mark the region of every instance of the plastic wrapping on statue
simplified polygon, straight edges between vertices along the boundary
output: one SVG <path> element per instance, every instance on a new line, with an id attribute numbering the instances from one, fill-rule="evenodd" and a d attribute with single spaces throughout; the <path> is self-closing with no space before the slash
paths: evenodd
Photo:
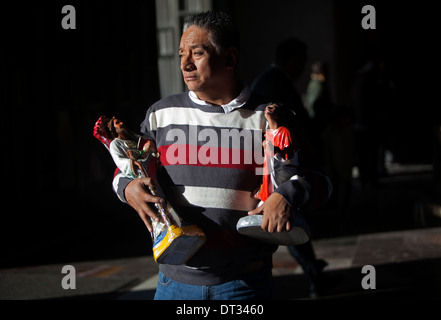
<path id="1" fill-rule="evenodd" d="M 153 230 L 152 234 L 153 242 L 153 255 L 156 262 L 164 264 L 183 264 L 191 258 L 205 242 L 205 233 L 197 226 L 192 224 L 188 224 L 180 218 L 178 214 L 168 201 L 163 204 L 154 204 L 161 217 L 163 222 L 152 221 Z M 156 174 L 158 166 L 157 161 L 157 157 L 150 156 L 140 161 L 142 176 L 148 176 L 157 181 Z M 155 189 L 149 190 L 153 195 L 158 196 L 164 199 L 165 195 L 157 182 Z"/>
<path id="2" fill-rule="evenodd" d="M 149 192 L 153 195 L 166 199 L 157 180 L 156 176 L 159 166 L 159 155 L 153 143 L 127 129 L 124 124 L 118 119 L 101 116 L 95 124 L 93 134 L 98 140 L 102 142 L 109 151 L 115 163 L 121 172 L 126 176 L 135 179 L 141 177 L 150 177 L 156 182 L 155 187 L 149 188 Z M 205 242 L 206 238 L 204 233 L 198 226 L 185 223 L 180 217 L 170 204 L 167 201 L 163 204 L 155 204 L 156 209 L 161 218 L 161 222 L 151 221 L 153 229 L 152 235 L 153 245 L 153 255 L 156 262 L 164 264 L 183 264 L 193 256 Z"/>

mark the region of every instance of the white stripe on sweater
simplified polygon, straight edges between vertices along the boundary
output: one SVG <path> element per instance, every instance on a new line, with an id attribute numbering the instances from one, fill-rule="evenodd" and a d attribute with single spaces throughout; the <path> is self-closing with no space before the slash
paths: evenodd
<path id="1" fill-rule="evenodd" d="M 265 130 L 266 123 L 263 115 L 263 111 L 255 111 L 244 109 L 238 109 L 233 112 L 227 114 L 223 113 L 215 113 L 205 112 L 199 109 L 193 108 L 170 107 L 158 110 L 151 113 L 149 119 L 151 126 L 151 130 L 155 130 L 166 127 L 171 124 L 176 125 L 188 125 L 227 128 L 235 128 L 257 130 Z M 240 112 L 240 116 L 236 114 Z"/>
<path id="2" fill-rule="evenodd" d="M 177 200 L 177 205 L 188 206 L 196 206 L 206 208 L 214 208 L 234 210 L 249 211 L 255 209 L 258 203 L 258 200 L 254 199 L 252 193 L 248 191 L 245 191 L 230 189 L 207 187 L 193 187 L 187 186 L 183 187 L 176 186 L 170 188 L 169 191 L 173 194 L 173 198 Z"/>

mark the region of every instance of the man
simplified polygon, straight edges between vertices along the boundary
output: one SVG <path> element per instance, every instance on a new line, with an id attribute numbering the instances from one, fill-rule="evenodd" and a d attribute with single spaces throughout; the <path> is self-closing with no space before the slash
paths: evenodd
<path id="1" fill-rule="evenodd" d="M 189 91 L 162 99 L 150 107 L 140 130 L 146 138 L 154 140 L 160 154 L 160 160 L 163 166 L 158 179 L 165 190 L 167 198 L 185 221 L 197 224 L 204 230 L 207 238 L 206 244 L 184 265 L 159 265 L 160 273 L 155 299 L 265 299 L 271 297 L 271 278 L 272 254 L 277 247 L 240 235 L 236 230 L 237 221 L 249 213 L 253 214 L 258 201 L 253 197 L 253 193 L 261 183 L 262 176 L 257 174 L 262 164 L 262 134 L 265 129 L 264 109 L 267 102 L 251 94 L 249 89 L 241 83 L 236 73 L 239 56 L 239 38 L 229 15 L 217 12 L 204 12 L 186 19 L 179 49 L 182 75 Z M 325 178 L 307 170 L 298 173 L 304 179 L 293 179 L 284 184 L 271 195 L 263 205 L 264 213 L 262 228 L 270 232 L 279 232 L 290 228 L 288 221 L 292 208 L 317 205 L 326 200 L 328 190 Z M 114 187 L 119 197 L 133 207 L 150 230 L 150 219 L 157 219 L 154 212 L 148 204 L 161 202 L 160 198 L 152 196 L 145 192 L 146 186 L 153 182 L 148 178 L 128 179 L 118 174 L 114 180 Z"/>

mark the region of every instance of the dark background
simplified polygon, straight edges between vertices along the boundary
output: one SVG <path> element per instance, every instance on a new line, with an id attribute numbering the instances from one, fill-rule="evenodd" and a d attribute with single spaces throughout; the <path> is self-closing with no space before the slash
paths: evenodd
<path id="1" fill-rule="evenodd" d="M 101 114 L 116 115 L 135 129 L 139 126 L 149 105 L 160 98 L 158 77 L 155 8 L 154 1 L 113 1 L 99 2 L 77 1 L 15 3 L 1 11 L 2 31 L 0 50 L 1 68 L 2 144 L 3 182 L 1 222 L 0 226 L 2 255 L 1 264 L 6 266 L 61 261 L 151 254 L 149 234 L 135 212 L 116 198 L 111 187 L 114 165 L 107 150 L 92 136 L 93 125 Z M 308 44 L 307 70 L 313 61 L 319 59 L 329 61 L 332 99 L 336 104 L 351 106 L 353 102 L 353 85 L 356 74 L 369 57 L 380 56 L 385 60 L 396 87 L 394 98 L 387 111 L 381 113 L 382 120 L 389 125 L 388 136 L 396 161 L 400 163 L 433 163 L 433 127 L 440 119 L 438 92 L 439 57 L 435 51 L 438 34 L 437 14 L 432 2 L 366 1 L 317 0 L 311 1 L 242 1 L 214 0 L 213 7 L 231 13 L 241 32 L 242 46 L 241 72 L 248 84 L 270 65 L 276 43 L 290 36 L 297 36 Z M 361 29 L 361 8 L 366 4 L 375 5 L 377 30 Z M 67 3 L 76 8 L 76 30 L 63 30 L 61 9 Z M 309 74 L 306 70 L 298 84 L 299 92 L 305 92 Z"/>

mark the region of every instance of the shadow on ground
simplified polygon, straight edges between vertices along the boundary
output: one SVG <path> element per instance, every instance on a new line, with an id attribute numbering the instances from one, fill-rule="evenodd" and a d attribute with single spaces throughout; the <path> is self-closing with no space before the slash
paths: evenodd
<path id="1" fill-rule="evenodd" d="M 365 276 L 371 276 L 371 273 L 362 273 L 360 268 L 354 268 L 330 271 L 326 272 L 327 275 L 339 279 L 334 288 L 327 291 L 320 299 L 412 299 L 441 299 L 441 293 L 441 258 L 436 259 L 426 259 L 407 262 L 394 263 L 375 266 L 375 289 L 364 290 L 362 287 L 362 281 Z M 274 278 L 274 299 L 297 299 L 308 298 L 308 283 L 304 276 L 302 274 L 298 275 L 279 276 Z"/>

